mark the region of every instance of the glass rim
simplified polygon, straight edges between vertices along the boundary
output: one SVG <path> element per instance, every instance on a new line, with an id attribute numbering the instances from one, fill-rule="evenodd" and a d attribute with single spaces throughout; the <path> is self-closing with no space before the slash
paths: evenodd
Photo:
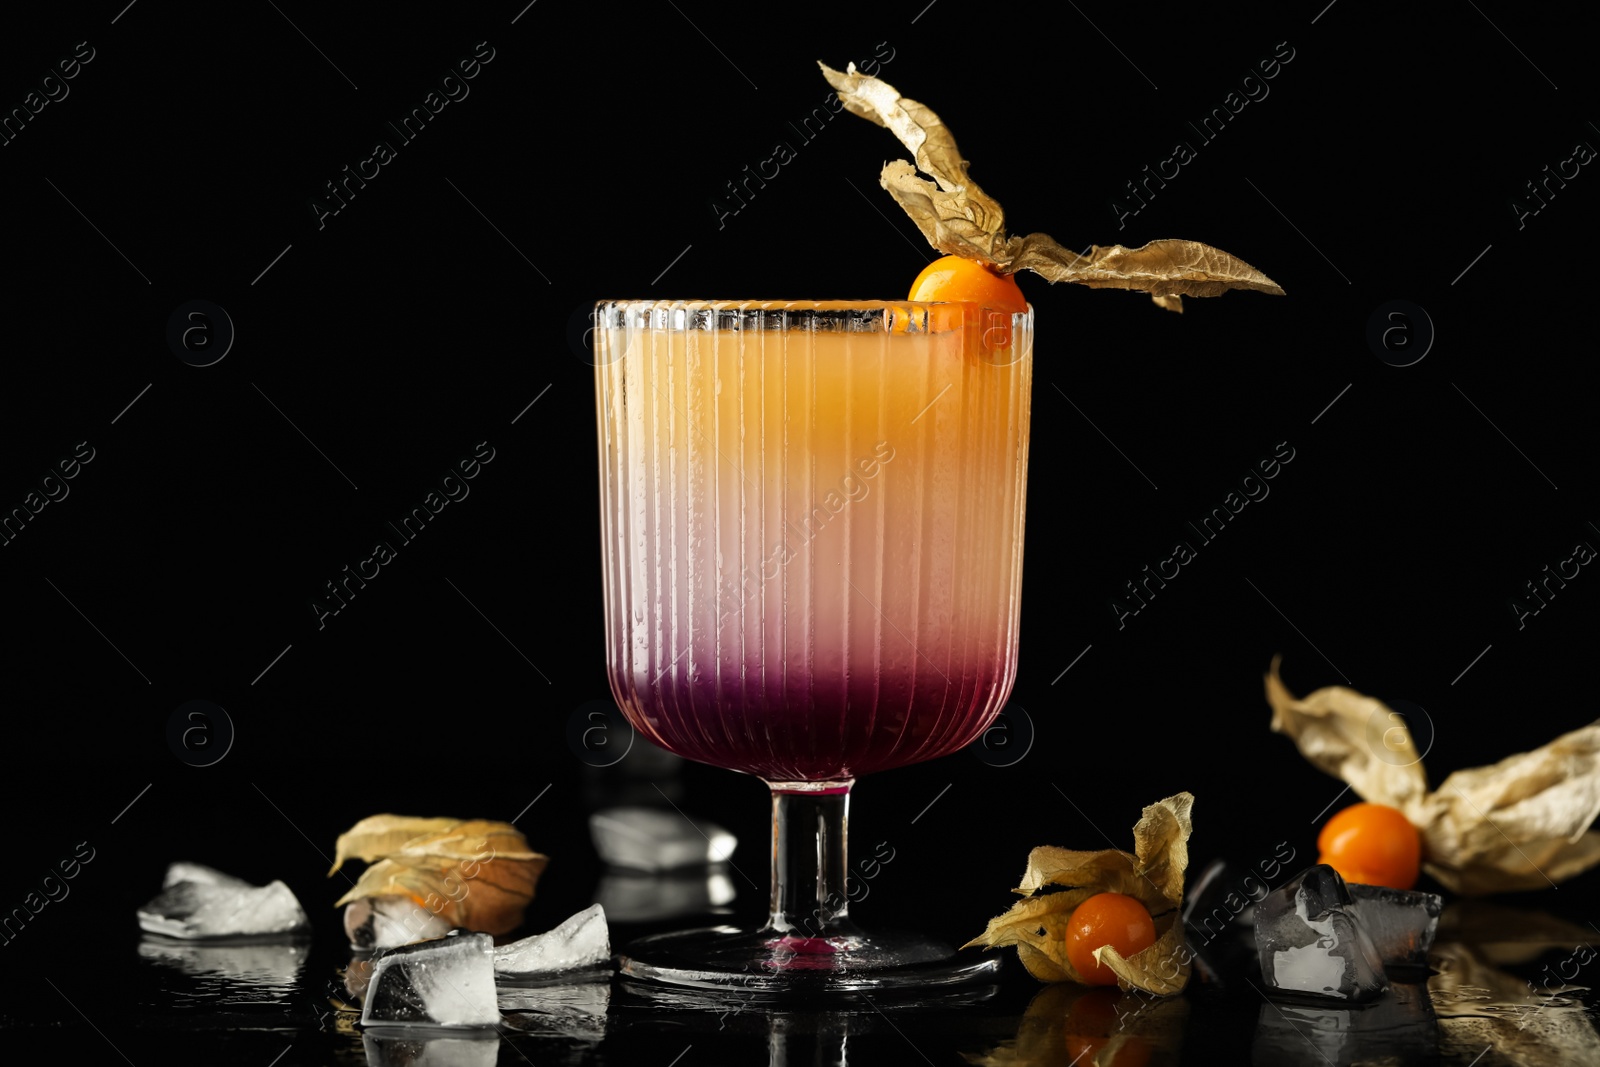
<path id="1" fill-rule="evenodd" d="M 821 326 L 831 332 L 926 332 L 937 328 L 936 321 L 947 329 L 966 321 L 974 325 L 995 322 L 994 316 L 1003 316 L 1015 326 L 1031 331 L 1034 308 L 1030 302 L 1023 311 L 1013 311 L 980 302 L 887 300 L 654 300 L 597 300 L 591 321 L 598 327 L 676 332 L 755 329 L 768 330 L 806 330 Z"/>
<path id="2" fill-rule="evenodd" d="M 916 301 L 903 299 L 851 300 L 793 300 L 771 299 L 721 300 L 705 299 L 657 299 L 607 299 L 595 301 L 594 307 L 627 309 L 648 308 L 665 310 L 766 311 L 796 310 L 854 312 L 904 308 L 911 309 L 958 306 L 966 306 L 1004 312 L 1004 308 L 976 301 Z M 1015 315 L 1031 313 L 1035 307 L 1029 301 L 1024 312 L 1008 312 Z"/>

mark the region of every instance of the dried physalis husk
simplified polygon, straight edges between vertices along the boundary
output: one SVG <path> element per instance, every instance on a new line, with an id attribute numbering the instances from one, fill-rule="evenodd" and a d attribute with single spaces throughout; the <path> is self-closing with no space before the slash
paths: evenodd
<path id="1" fill-rule="evenodd" d="M 1600 812 L 1600 721 L 1581 727 L 1529 752 L 1512 755 L 1494 765 L 1454 772 L 1433 792 L 1402 716 L 1373 698 L 1339 685 L 1320 689 L 1299 700 L 1280 681 L 1276 657 L 1265 680 L 1267 698 L 1273 709 L 1272 730 L 1288 735 L 1314 766 L 1348 783 L 1364 801 L 1396 807 L 1421 831 L 1424 870 L 1451 891 L 1467 896 L 1530 890 L 1554 885 L 1600 863 L 1600 833 L 1588 829 Z"/>
<path id="2" fill-rule="evenodd" d="M 506 933 L 519 926 L 548 858 L 529 849 L 523 834 L 508 822 L 411 817 L 386 814 L 365 818 L 338 838 L 335 861 L 328 875 L 338 871 L 347 859 L 358 858 L 371 863 L 352 889 L 336 902 L 337 907 L 365 897 L 399 896 L 408 898 L 455 926 L 496 935 Z"/>
<path id="3" fill-rule="evenodd" d="M 1157 935 L 1156 943 L 1126 959 L 1110 946 L 1097 950 L 1096 959 L 1117 975 L 1119 988 L 1161 995 L 1175 995 L 1186 986 L 1191 968 L 1179 914 L 1187 865 L 1193 796 L 1186 791 L 1146 807 L 1134 829 L 1134 853 L 1114 849 L 1079 851 L 1047 846 L 1032 849 L 1021 884 L 1013 891 L 1027 897 L 990 922 L 983 934 L 962 947 L 1017 945 L 1020 961 L 1041 981 L 1086 983 L 1067 957 L 1065 939 L 1071 914 L 1082 901 L 1105 891 L 1136 897 L 1152 915 Z"/>
<path id="4" fill-rule="evenodd" d="M 1071 282 L 1098 288 L 1116 288 L 1148 292 L 1158 307 L 1182 312 L 1181 296 L 1216 296 L 1232 288 L 1283 295 L 1283 290 L 1262 272 L 1232 255 L 1198 242 L 1170 239 L 1155 240 L 1139 248 L 1089 246 L 1082 252 L 1073 252 L 1042 232 L 1020 237 L 1005 235 L 1003 210 L 973 180 L 948 128 L 925 104 L 902 97 L 891 85 L 856 71 L 853 63 L 843 73 L 818 63 L 848 111 L 889 129 L 916 158 L 916 167 L 901 159 L 885 164 L 879 181 L 938 251 L 975 260 L 1005 274 L 1029 269 L 1053 282 Z M 934 181 L 917 176 L 919 169 Z"/>

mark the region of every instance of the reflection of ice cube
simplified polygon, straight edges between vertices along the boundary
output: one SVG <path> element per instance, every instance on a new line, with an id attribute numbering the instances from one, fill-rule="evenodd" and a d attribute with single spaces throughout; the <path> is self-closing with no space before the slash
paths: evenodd
<path id="1" fill-rule="evenodd" d="M 597 812 L 590 816 L 591 833 L 597 850 L 604 861 L 612 866 L 657 871 L 722 862 L 730 856 L 738 841 L 730 832 L 707 822 L 691 823 L 687 818 L 676 813 L 641 807 L 620 807 Z"/>
<path id="2" fill-rule="evenodd" d="M 546 933 L 532 936 L 503 946 L 494 951 L 494 971 L 502 975 L 537 975 L 550 974 L 604 964 L 611 958 L 608 928 L 603 908 L 596 904 L 577 913 Z"/>
<path id="3" fill-rule="evenodd" d="M 452 924 L 406 897 L 398 896 L 382 896 L 357 899 L 345 907 L 344 926 L 353 946 L 370 949 L 387 949 L 418 941 L 443 937 L 453 928 Z"/>
<path id="4" fill-rule="evenodd" d="M 461 934 L 393 949 L 375 961 L 364 1003 L 361 1025 L 492 1026 L 500 1021 L 494 982 L 492 938 L 486 934 Z"/>
<path id="5" fill-rule="evenodd" d="M 1339 874 L 1327 865 L 1316 865 L 1301 872 L 1262 899 L 1256 909 L 1255 935 L 1263 978 L 1269 986 L 1285 992 L 1356 1002 L 1375 999 L 1389 986 L 1380 958 L 1358 919 L 1350 894 Z"/>
<path id="6" fill-rule="evenodd" d="M 621 923 L 642 923 L 706 913 L 732 903 L 736 896 L 736 889 L 725 868 L 714 868 L 667 873 L 649 873 L 610 869 L 603 875 L 596 896 L 612 920 Z"/>
<path id="7" fill-rule="evenodd" d="M 191 865 L 173 865 L 206 873 L 200 876 L 218 875 L 223 881 L 179 881 L 169 884 L 163 891 L 137 911 L 141 928 L 147 932 L 183 939 L 274 936 L 292 934 L 308 927 L 307 917 L 291 890 L 280 880 L 258 888 L 213 871 Z"/>
<path id="8" fill-rule="evenodd" d="M 460 1036 L 417 1038 L 396 1036 L 394 1032 L 373 1031 L 363 1034 L 363 1045 L 368 1067 L 493 1067 L 498 1060 L 499 1036 L 492 1032 Z"/>
<path id="9" fill-rule="evenodd" d="M 1427 968 L 1428 951 L 1432 945 L 1442 909 L 1442 898 L 1437 894 L 1398 890 L 1385 887 L 1348 883 L 1347 886 L 1362 926 L 1368 935 L 1385 967 Z"/>
<path id="10" fill-rule="evenodd" d="M 309 951 L 305 943 L 218 942 L 214 943 L 178 942 L 145 937 L 140 940 L 137 951 L 141 957 L 163 963 L 192 976 L 215 976 L 236 981 L 242 985 L 266 988 L 289 988 L 296 981 Z"/>
<path id="11" fill-rule="evenodd" d="M 1438 1062 L 1439 1025 L 1424 984 L 1395 983 L 1390 994 L 1371 1004 L 1357 1007 L 1315 1006 L 1287 1003 L 1262 1004 L 1252 1047 L 1252 1064 L 1274 1067 L 1285 1063 L 1337 1067 L 1372 1063 L 1415 1064 Z"/>

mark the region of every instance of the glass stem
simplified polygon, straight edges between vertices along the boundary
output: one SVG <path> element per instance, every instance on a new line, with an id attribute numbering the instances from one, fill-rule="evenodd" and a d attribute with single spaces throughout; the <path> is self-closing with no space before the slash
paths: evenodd
<path id="1" fill-rule="evenodd" d="M 770 914 L 766 930 L 790 938 L 823 938 L 856 932 L 848 919 L 847 866 L 848 803 L 851 781 L 831 783 L 769 783 L 772 790 L 772 856 Z"/>

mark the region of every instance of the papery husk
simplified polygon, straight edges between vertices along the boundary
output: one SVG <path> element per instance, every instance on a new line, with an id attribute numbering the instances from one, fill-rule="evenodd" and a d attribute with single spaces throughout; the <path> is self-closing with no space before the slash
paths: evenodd
<path id="1" fill-rule="evenodd" d="M 1096 950 L 1094 954 L 1097 961 L 1118 976 L 1118 988 L 1125 990 L 1135 989 L 1161 996 L 1174 996 L 1184 989 L 1190 977 L 1190 955 L 1185 948 L 1185 929 L 1176 910 L 1154 921 L 1158 937 L 1154 945 L 1125 959 L 1115 948 L 1108 945 Z"/>
<path id="2" fill-rule="evenodd" d="M 518 928 L 549 858 L 529 849 L 523 834 L 508 822 L 411 817 L 386 814 L 366 818 L 339 837 L 331 876 L 350 858 L 358 858 L 371 862 L 353 887 L 336 902 L 337 907 L 365 897 L 405 896 L 457 927 L 498 935 Z"/>
<path id="3" fill-rule="evenodd" d="M 1289 736 L 1313 765 L 1350 785 L 1363 799 L 1397 808 L 1419 827 L 1425 819 L 1428 790 L 1426 776 L 1409 732 L 1380 701 L 1343 686 L 1325 687 L 1300 700 L 1291 695 L 1278 676 L 1281 657 L 1275 657 L 1265 681 L 1268 701 L 1273 709 L 1272 730 Z M 1385 755 L 1377 755 L 1373 745 L 1381 746 Z"/>
<path id="4" fill-rule="evenodd" d="M 1529 752 L 1515 754 L 1491 766 L 1457 771 L 1430 793 L 1422 763 L 1402 717 L 1377 700 L 1340 685 L 1319 689 L 1302 699 L 1293 697 L 1278 676 L 1280 657 L 1275 657 L 1265 678 L 1266 697 L 1273 710 L 1272 729 L 1290 737 L 1310 763 L 1347 783 L 1362 800 L 1397 808 L 1420 830 L 1423 846 L 1423 868 L 1446 888 L 1466 896 L 1537 889 L 1557 884 L 1600 863 L 1600 833 L 1588 829 L 1600 812 L 1600 721 L 1581 727 Z"/>
<path id="5" fill-rule="evenodd" d="M 891 85 L 856 71 L 853 63 L 843 73 L 818 63 L 847 110 L 890 130 L 915 157 L 916 167 L 901 159 L 885 163 L 879 181 L 938 251 L 975 260 L 1002 274 L 1028 269 L 1054 282 L 1070 282 L 1097 288 L 1117 288 L 1147 292 L 1159 308 L 1182 312 L 1181 296 L 1215 296 L 1234 288 L 1284 295 L 1282 288 L 1260 271 L 1232 255 L 1195 241 L 1161 239 L 1137 248 L 1089 246 L 1084 252 L 1074 252 L 1044 233 L 1007 237 L 1001 206 L 975 183 L 948 127 L 925 105 L 901 96 Z M 918 177 L 917 169 L 934 180 Z"/>
<path id="6" fill-rule="evenodd" d="M 337 839 L 335 860 L 329 874 L 336 873 L 347 859 L 354 858 L 370 861 L 382 858 L 431 857 L 465 860 L 480 858 L 487 853 L 499 858 L 528 860 L 545 857 L 528 849 L 524 834 L 510 823 L 487 820 L 464 820 L 448 818 L 424 818 L 383 814 L 363 819 Z"/>
<path id="7" fill-rule="evenodd" d="M 1182 991 L 1191 972 L 1191 954 L 1186 951 L 1179 913 L 1187 864 L 1193 795 L 1184 792 L 1146 807 L 1134 830 L 1135 852 L 1114 849 L 1079 851 L 1043 845 L 1030 851 L 1027 868 L 1015 892 L 1028 897 L 988 923 L 984 932 L 962 947 L 1016 945 L 1023 966 L 1040 981 L 1086 983 L 1066 955 L 1065 939 L 1072 912 L 1087 898 L 1105 892 L 1121 893 L 1139 900 L 1152 915 L 1158 940 L 1148 948 L 1125 959 L 1108 947 L 1100 950 L 1096 957 L 1117 975 L 1119 988 L 1167 996 Z M 1047 886 L 1068 888 L 1041 893 Z"/>
<path id="8" fill-rule="evenodd" d="M 1105 1036 L 1079 1031 L 1073 1006 L 1111 990 L 1054 984 L 1037 992 L 1020 1020 L 1015 1037 L 1000 1042 L 984 1054 L 963 1053 L 964 1058 L 975 1067 L 1059 1067 L 1067 1062 L 1069 1043 L 1075 1037 L 1083 1048 L 1072 1067 L 1109 1067 L 1121 1063 L 1143 1063 L 1154 1054 L 1158 1062 L 1175 1061 L 1181 1049 L 1188 1012 L 1187 1000 L 1179 998 L 1146 998 L 1136 993 L 1116 992 L 1117 1000 L 1110 1006 L 1116 1022 L 1115 1032 Z"/>

